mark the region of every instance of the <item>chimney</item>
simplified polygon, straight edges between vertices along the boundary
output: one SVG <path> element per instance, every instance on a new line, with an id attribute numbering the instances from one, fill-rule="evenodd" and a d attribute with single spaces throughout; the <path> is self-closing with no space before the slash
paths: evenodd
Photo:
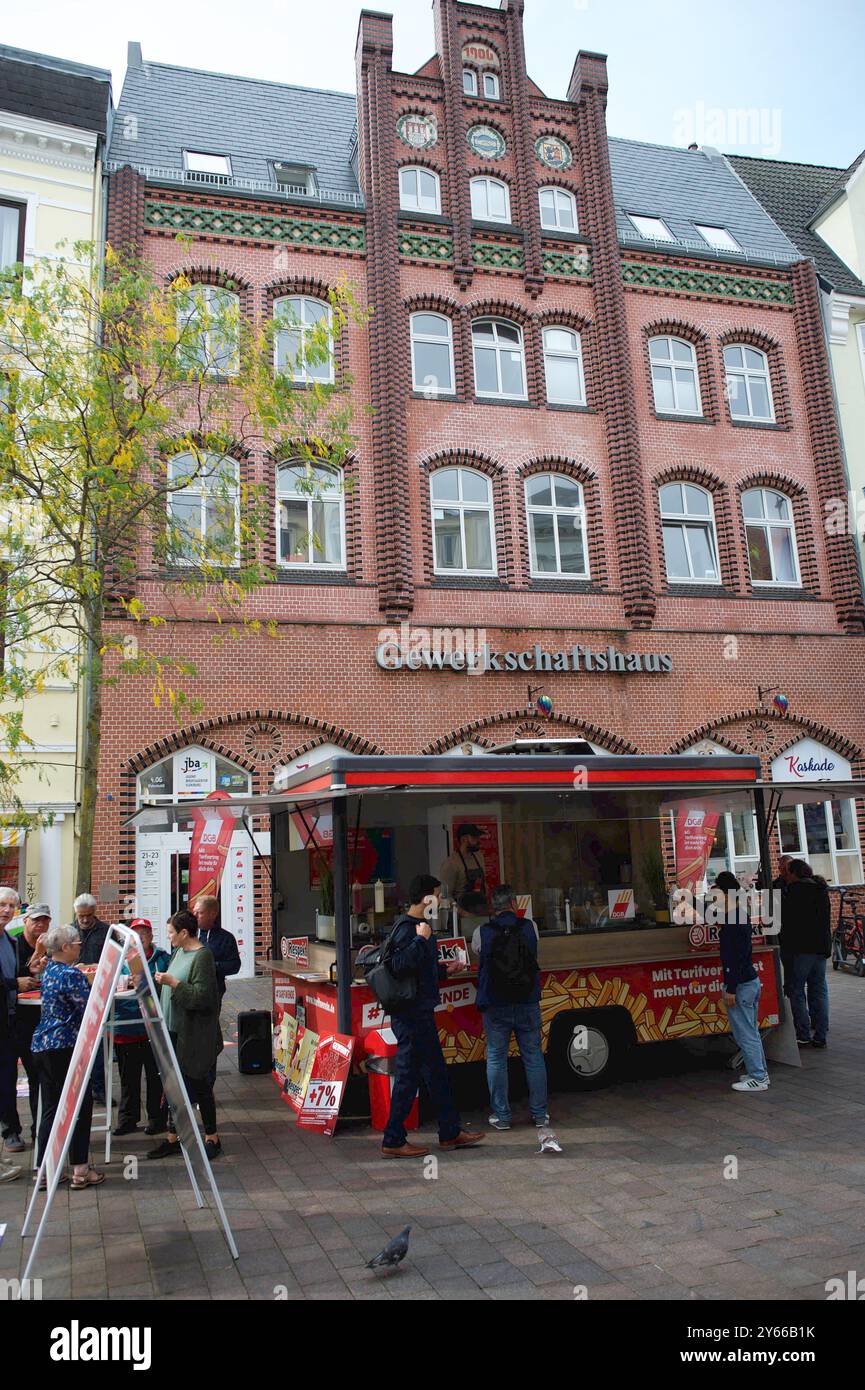
<path id="1" fill-rule="evenodd" d="M 128 69 L 137 68 L 143 67 L 143 60 L 141 43 L 137 41 L 129 41 L 127 45 L 127 65 Z"/>
<path id="2" fill-rule="evenodd" d="M 567 99 L 572 102 L 578 102 L 585 91 L 590 90 L 597 91 L 605 105 L 608 86 L 606 55 L 581 50 L 577 56 L 568 88 Z"/>

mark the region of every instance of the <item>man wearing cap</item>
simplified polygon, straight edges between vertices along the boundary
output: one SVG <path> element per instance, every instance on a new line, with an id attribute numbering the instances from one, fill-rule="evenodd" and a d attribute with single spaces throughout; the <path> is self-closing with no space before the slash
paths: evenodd
<path id="1" fill-rule="evenodd" d="M 41 975 L 47 959 L 42 943 L 45 935 L 51 924 L 51 909 L 47 903 L 34 903 L 27 908 L 20 933 L 12 939 L 16 952 L 19 995 L 39 989 Z M 31 1140 L 35 1140 L 39 1103 L 39 1069 L 31 1048 L 32 1037 L 41 1017 L 41 1007 L 37 1001 L 26 1003 L 18 998 L 15 1021 L 15 1037 L 17 1057 L 22 1063 L 27 1076 L 31 1117 Z M 17 1137 L 23 1149 L 20 1132 Z"/>
<path id="2" fill-rule="evenodd" d="M 141 1074 L 144 1070 L 146 1082 L 146 1105 L 148 1122 L 145 1127 L 145 1134 L 154 1135 L 166 1130 L 162 1084 L 135 994 L 131 991 L 115 995 L 115 1034 L 116 1054 L 121 1086 L 117 1126 L 114 1130 L 115 1137 L 137 1132 L 141 1114 Z M 154 947 L 152 923 L 147 919 L 137 917 L 129 924 L 141 940 L 144 958 L 151 973 L 168 970 L 169 952 Z M 123 963 L 122 976 L 139 973 L 138 958 L 131 958 L 131 963 Z"/>
<path id="3" fill-rule="evenodd" d="M 440 877 L 448 898 L 456 904 L 460 917 L 486 916 L 488 895 L 485 864 L 481 850 L 481 830 L 471 822 L 458 826 L 455 831 L 453 852 L 443 861 L 440 870 Z"/>

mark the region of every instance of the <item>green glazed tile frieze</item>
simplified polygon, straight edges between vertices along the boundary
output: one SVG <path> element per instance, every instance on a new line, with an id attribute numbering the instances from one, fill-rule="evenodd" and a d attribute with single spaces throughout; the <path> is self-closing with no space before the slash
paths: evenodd
<path id="1" fill-rule="evenodd" d="M 739 299 L 772 304 L 793 305 L 793 291 L 789 284 L 778 281 L 753 278 L 736 272 L 721 273 L 696 269 L 687 269 L 627 261 L 622 264 L 623 279 L 626 285 L 709 296 L 717 298 Z"/>
<path id="2" fill-rule="evenodd" d="M 247 212 L 203 206 L 193 206 L 147 199 L 145 205 L 145 225 L 153 229 L 241 238 L 247 240 L 296 245 L 306 248 L 334 249 L 363 254 L 365 248 L 365 235 L 363 226 L 325 221 L 315 221 L 265 213 Z"/>
<path id="3" fill-rule="evenodd" d="M 442 264 L 453 261 L 453 243 L 451 238 L 447 237 L 405 232 L 398 236 L 398 250 L 401 257 L 412 260 L 419 260 Z"/>

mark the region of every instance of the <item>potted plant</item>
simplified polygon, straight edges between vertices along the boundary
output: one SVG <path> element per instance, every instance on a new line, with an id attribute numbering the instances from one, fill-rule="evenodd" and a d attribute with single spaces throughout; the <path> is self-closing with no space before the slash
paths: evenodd
<path id="1" fill-rule="evenodd" d="M 655 907 L 655 919 L 658 923 L 669 922 L 669 898 L 663 858 L 658 846 L 652 846 L 642 855 L 641 866 L 642 876 Z"/>
<path id="2" fill-rule="evenodd" d="M 316 936 L 320 939 L 334 941 L 335 936 L 334 894 L 333 874 L 329 864 L 322 859 L 319 864 L 319 908 L 316 913 Z"/>

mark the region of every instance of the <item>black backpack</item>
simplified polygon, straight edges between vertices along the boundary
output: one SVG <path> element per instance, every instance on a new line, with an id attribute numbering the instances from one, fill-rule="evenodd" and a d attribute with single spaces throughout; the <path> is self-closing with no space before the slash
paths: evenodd
<path id="1" fill-rule="evenodd" d="M 538 965 L 524 934 L 522 920 L 508 926 L 493 922 L 486 924 L 494 929 L 495 934 L 489 951 L 488 976 L 490 995 L 503 1002 L 512 1003 L 526 1002 L 536 985 L 538 974 Z"/>

